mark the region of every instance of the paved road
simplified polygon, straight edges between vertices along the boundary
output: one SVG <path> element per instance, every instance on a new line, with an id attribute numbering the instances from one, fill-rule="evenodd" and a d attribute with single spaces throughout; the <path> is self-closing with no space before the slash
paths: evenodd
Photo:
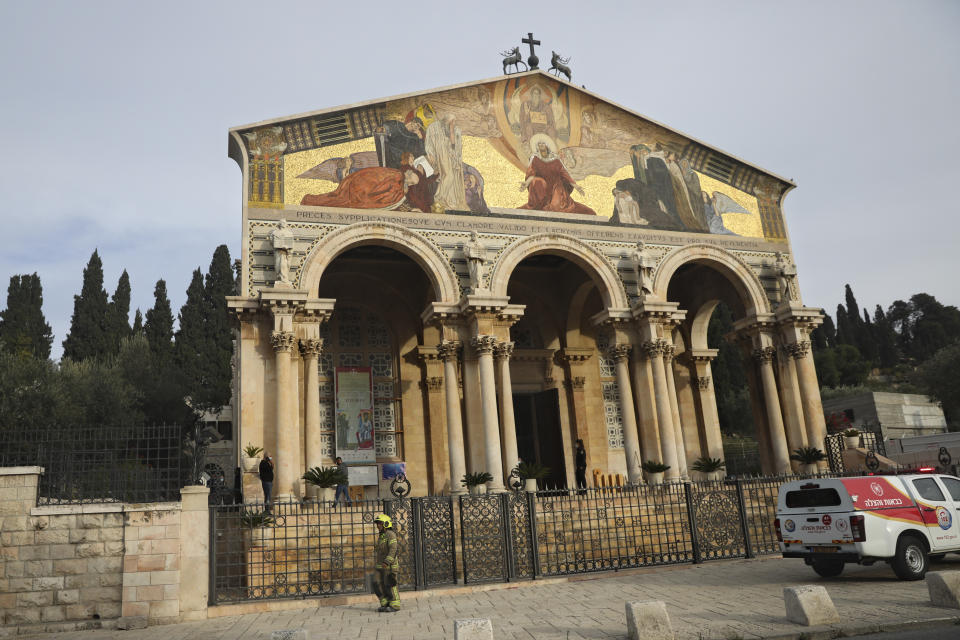
<path id="1" fill-rule="evenodd" d="M 491 618 L 497 639 L 551 640 L 626 639 L 624 601 L 665 600 L 678 640 L 723 640 L 764 638 L 833 637 L 837 628 L 852 636 L 902 626 L 909 621 L 934 621 L 960 616 L 960 611 L 931 607 L 925 582 L 899 582 L 885 563 L 871 567 L 849 566 L 840 578 L 828 580 L 818 577 L 800 561 L 774 557 L 751 560 L 735 560 L 634 571 L 627 574 L 593 574 L 590 579 L 550 584 L 523 583 L 511 588 L 452 595 L 434 591 L 420 598 L 404 597 L 401 613 L 377 614 L 372 596 L 369 603 L 255 614 L 151 628 L 134 632 L 101 630 L 28 636 L 22 638 L 97 640 L 267 640 L 273 630 L 306 628 L 312 640 L 359 638 L 367 640 L 449 640 L 455 618 Z M 782 587 L 816 583 L 826 586 L 843 620 L 832 628 L 806 628 L 786 622 Z M 934 565 L 934 570 L 960 570 L 960 555 Z"/>

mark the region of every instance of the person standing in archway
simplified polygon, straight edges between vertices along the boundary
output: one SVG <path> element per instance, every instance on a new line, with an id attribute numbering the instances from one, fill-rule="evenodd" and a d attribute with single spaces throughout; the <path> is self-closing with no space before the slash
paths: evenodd
<path id="1" fill-rule="evenodd" d="M 583 440 L 578 438 L 576 441 L 575 464 L 575 470 L 576 484 L 578 488 L 583 493 L 587 486 L 586 474 L 587 468 L 587 460 Z"/>

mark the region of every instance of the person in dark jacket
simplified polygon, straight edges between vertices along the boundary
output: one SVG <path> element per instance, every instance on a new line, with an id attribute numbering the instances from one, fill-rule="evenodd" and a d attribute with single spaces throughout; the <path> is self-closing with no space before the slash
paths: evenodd
<path id="1" fill-rule="evenodd" d="M 274 463 L 269 453 L 265 451 L 262 460 L 259 465 L 259 474 L 264 494 L 265 512 L 271 512 L 272 487 L 274 479 Z"/>
<path id="2" fill-rule="evenodd" d="M 336 485 L 336 491 L 334 501 L 334 507 L 340 502 L 341 495 L 342 496 L 346 505 L 350 505 L 352 502 L 349 493 L 349 481 L 345 482 L 346 483 Z M 336 468 L 346 476 L 347 478 L 348 474 L 347 466 L 339 456 L 335 458 Z"/>
<path id="3" fill-rule="evenodd" d="M 587 466 L 587 460 L 583 440 L 578 438 L 576 441 L 575 466 L 575 472 L 576 482 L 578 489 L 585 489 L 587 486 L 586 474 Z"/>

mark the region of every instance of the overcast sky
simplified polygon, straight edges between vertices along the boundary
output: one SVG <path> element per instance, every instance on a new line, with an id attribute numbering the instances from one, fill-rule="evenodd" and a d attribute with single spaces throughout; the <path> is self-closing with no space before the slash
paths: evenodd
<path id="1" fill-rule="evenodd" d="M 833 310 L 850 282 L 861 306 L 871 309 L 923 290 L 947 304 L 960 305 L 957 177 L 960 171 L 960 3 L 955 0 L 751 2 L 474 2 L 470 3 L 282 2 L 0 2 L 0 138 L 6 142 L 0 161 L 4 249 L 0 257 L 0 291 L 12 274 L 38 272 L 44 287 L 44 312 L 54 331 L 54 358 L 60 355 L 85 265 L 95 247 L 103 258 L 106 288 L 111 295 L 122 270 L 128 269 L 133 289 L 131 310 L 150 308 L 155 280 L 166 279 L 175 314 L 183 302 L 192 269 L 207 268 L 214 248 L 223 242 L 238 257 L 241 228 L 241 173 L 227 154 L 227 128 L 270 118 L 496 76 L 501 72 L 499 51 L 517 45 L 528 30 L 542 41 L 541 60 L 553 49 L 570 58 L 576 84 L 799 184 L 785 199 L 784 208 L 805 304 Z"/>

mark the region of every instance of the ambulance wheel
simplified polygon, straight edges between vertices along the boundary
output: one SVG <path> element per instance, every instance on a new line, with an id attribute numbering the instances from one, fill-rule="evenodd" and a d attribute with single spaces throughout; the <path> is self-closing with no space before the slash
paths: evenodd
<path id="1" fill-rule="evenodd" d="M 844 562 L 839 560 L 825 559 L 813 560 L 812 567 L 815 572 L 822 577 L 835 577 L 841 574 L 844 568 Z"/>
<path id="2" fill-rule="evenodd" d="M 903 536 L 898 540 L 896 554 L 891 563 L 893 569 L 898 578 L 905 580 L 921 580 L 927 571 L 929 562 L 926 549 L 922 541 L 914 536 Z"/>

